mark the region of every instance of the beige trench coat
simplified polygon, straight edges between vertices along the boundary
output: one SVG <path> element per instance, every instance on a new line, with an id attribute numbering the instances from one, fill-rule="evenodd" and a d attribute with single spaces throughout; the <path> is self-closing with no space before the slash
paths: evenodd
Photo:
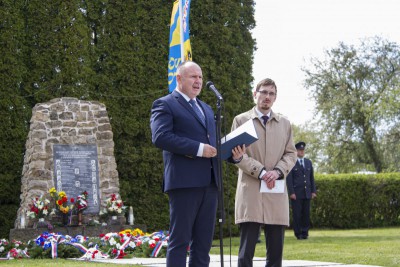
<path id="1" fill-rule="evenodd" d="M 297 158 L 296 149 L 293 141 L 291 125 L 289 121 L 284 117 L 271 111 L 271 117 L 268 121 L 265 128 L 258 117 L 254 106 L 252 110 L 241 114 L 235 117 L 233 122 L 232 131 L 249 120 L 253 120 L 256 131 L 259 139 L 248 147 L 242 161 L 236 165 L 239 169 L 237 187 L 235 201 L 235 224 L 246 222 L 257 222 L 263 224 L 289 225 L 289 202 L 286 185 L 286 177 L 295 164 Z M 259 176 L 264 167 L 268 171 L 278 167 L 284 175 L 285 183 L 285 193 L 260 193 L 260 183 L 265 182 L 258 179 Z"/>

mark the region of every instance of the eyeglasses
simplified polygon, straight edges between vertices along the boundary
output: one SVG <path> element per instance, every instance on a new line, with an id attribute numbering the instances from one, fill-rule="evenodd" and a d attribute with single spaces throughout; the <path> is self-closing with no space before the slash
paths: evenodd
<path id="1" fill-rule="evenodd" d="M 274 97 L 276 96 L 276 93 L 274 92 L 263 91 L 265 90 L 261 91 L 258 91 L 258 90 L 256 91 L 265 96 Z"/>

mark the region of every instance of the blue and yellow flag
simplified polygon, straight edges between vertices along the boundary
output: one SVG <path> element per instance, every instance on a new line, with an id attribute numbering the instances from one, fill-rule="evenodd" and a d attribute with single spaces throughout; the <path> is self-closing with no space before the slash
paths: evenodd
<path id="1" fill-rule="evenodd" d="M 172 92 L 176 87 L 176 72 L 177 68 L 181 62 L 185 61 L 192 60 L 192 54 L 190 42 L 189 31 L 189 16 L 190 4 L 191 0 L 178 0 L 174 2 L 171 18 L 169 45 L 168 77 L 169 92 Z"/>

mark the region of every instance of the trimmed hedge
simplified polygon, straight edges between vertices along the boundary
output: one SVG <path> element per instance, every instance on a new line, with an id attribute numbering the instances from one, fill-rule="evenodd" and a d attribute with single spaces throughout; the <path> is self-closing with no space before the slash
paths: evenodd
<path id="1" fill-rule="evenodd" d="M 338 228 L 343 229 L 377 227 L 400 226 L 400 173 L 382 173 L 372 175 L 350 174 L 320 175 L 316 175 L 317 194 L 317 198 L 312 201 L 311 206 L 311 220 L 313 227 L 320 228 Z"/>

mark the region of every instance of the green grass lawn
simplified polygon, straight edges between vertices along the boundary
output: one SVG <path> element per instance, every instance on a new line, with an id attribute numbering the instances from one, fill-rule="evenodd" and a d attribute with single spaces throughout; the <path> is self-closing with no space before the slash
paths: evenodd
<path id="1" fill-rule="evenodd" d="M 295 238 L 292 230 L 287 230 L 285 235 L 284 256 L 284 260 L 305 260 L 316 261 L 333 262 L 349 264 L 359 264 L 385 266 L 400 266 L 400 227 L 395 228 L 360 229 L 354 230 L 317 230 L 311 229 L 309 239 L 305 240 L 298 240 Z M 265 257 L 265 240 L 263 235 L 261 244 L 257 244 L 255 255 L 257 257 Z M 232 238 L 232 255 L 238 255 L 239 238 Z M 219 241 L 217 240 L 213 243 L 212 254 L 220 254 Z M 230 239 L 224 239 L 224 254 L 229 254 L 229 249 Z"/>
<path id="2" fill-rule="evenodd" d="M 332 262 L 350 264 L 359 264 L 385 266 L 389 267 L 400 266 L 400 227 L 395 228 L 362 229 L 354 230 L 317 230 L 311 229 L 309 240 L 297 240 L 294 236 L 292 230 L 287 230 L 285 239 L 284 256 L 284 260 L 303 260 Z M 55 266 L 59 267 L 74 266 L 93 266 L 97 267 L 110 266 L 111 264 L 78 261 L 59 259 L 53 260 L 49 259 L 43 260 L 22 259 L 18 260 L 0 261 L 0 265 L 9 266 Z M 229 256 L 229 248 L 231 242 L 232 244 L 232 255 L 238 255 L 239 238 L 223 239 L 225 257 Z M 265 257 L 265 243 L 263 235 L 262 237 L 263 242 L 257 245 L 255 255 L 257 257 Z M 210 254 L 220 254 L 219 246 L 220 240 L 215 240 Z"/>

